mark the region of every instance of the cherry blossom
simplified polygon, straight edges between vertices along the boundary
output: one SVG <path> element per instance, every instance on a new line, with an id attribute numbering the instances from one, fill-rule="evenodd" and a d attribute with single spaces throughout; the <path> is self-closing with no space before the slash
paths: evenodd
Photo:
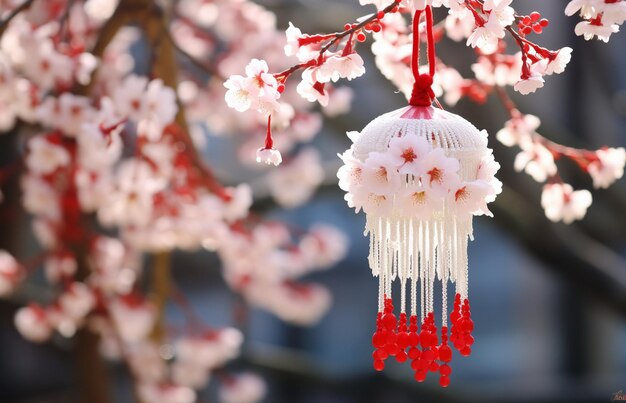
<path id="1" fill-rule="evenodd" d="M 321 165 L 319 153 L 314 149 L 310 148 L 306 148 L 286 164 L 282 164 L 280 168 L 271 172 L 268 177 L 268 186 L 272 195 L 280 205 L 287 207 L 294 207 L 302 204 L 309 200 L 315 190 L 324 179 L 324 171 Z"/>
<path id="2" fill-rule="evenodd" d="M 393 137 L 389 143 L 389 153 L 400 174 L 409 174 L 419 176 L 425 172 L 422 161 L 429 151 L 430 147 L 427 140 L 423 137 L 413 136 L 404 136 L 400 137 Z"/>
<path id="3" fill-rule="evenodd" d="M 523 150 L 516 156 L 514 164 L 515 170 L 519 172 L 523 170 L 534 179 L 538 182 L 544 182 L 547 178 L 555 175 L 557 171 L 553 156 L 547 148 L 540 144 L 535 142 L 521 144 Z"/>
<path id="4" fill-rule="evenodd" d="M 52 141 L 52 138 L 47 138 L 42 136 L 38 136 L 31 139 L 28 143 L 28 148 L 29 152 L 26 158 L 26 164 L 29 170 L 38 174 L 49 174 L 58 169 L 67 166 L 70 161 L 70 156 L 66 149 Z"/>
<path id="5" fill-rule="evenodd" d="M 443 197 L 447 195 L 449 190 L 457 185 L 460 179 L 457 173 L 460 167 L 459 162 L 456 158 L 449 158 L 445 156 L 445 151 L 441 148 L 435 148 L 426 155 L 421 163 L 423 174 L 421 178 L 423 184 L 431 190 L 436 195 Z"/>
<path id="6" fill-rule="evenodd" d="M 495 52 L 498 44 L 498 40 L 504 38 L 505 32 L 502 24 L 495 13 L 491 13 L 487 21 L 482 26 L 478 26 L 467 39 L 466 45 L 471 46 L 474 48 L 479 48 L 484 54 L 490 54 Z"/>
<path id="7" fill-rule="evenodd" d="M 337 82 L 341 77 L 350 80 L 359 77 L 365 73 L 364 63 L 362 58 L 356 53 L 352 53 L 345 55 L 333 55 L 327 59 L 322 66 L 315 70 L 315 79 L 322 84 L 330 81 Z"/>
<path id="8" fill-rule="evenodd" d="M 541 198 L 541 204 L 545 211 L 546 217 L 554 222 L 562 221 L 566 224 L 569 224 L 576 220 L 582 219 L 585 215 L 588 208 L 592 202 L 592 198 L 591 193 L 587 190 L 580 190 L 574 191 L 571 185 L 562 183 L 556 183 L 554 184 L 548 184 L 544 186 Z"/>
<path id="9" fill-rule="evenodd" d="M 403 214 L 410 217 L 416 217 L 422 219 L 429 219 L 433 211 L 442 209 L 443 204 L 443 200 L 435 194 L 429 187 L 415 183 L 401 190 L 397 197 L 395 207 Z"/>
<path id="10" fill-rule="evenodd" d="M 583 36 L 585 40 L 590 40 L 596 37 L 600 40 L 606 43 L 609 41 L 611 34 L 619 32 L 619 26 L 614 24 L 612 25 L 608 25 L 596 24 L 589 21 L 581 21 L 576 25 L 575 30 L 576 35 Z"/>
<path id="11" fill-rule="evenodd" d="M 624 171 L 624 166 L 626 162 L 626 151 L 622 148 L 608 148 L 606 149 L 601 149 L 596 151 L 597 160 L 590 163 L 587 169 L 593 180 L 593 184 L 595 188 L 607 188 L 618 179 L 622 178 Z"/>
<path id="12" fill-rule="evenodd" d="M 266 386 L 263 380 L 255 374 L 249 373 L 242 373 L 231 377 L 230 377 L 223 382 L 219 392 L 220 401 L 224 403 L 254 403 L 262 400 L 266 393 Z"/>
<path id="13" fill-rule="evenodd" d="M 23 337 L 30 341 L 37 343 L 43 342 L 49 339 L 52 333 L 52 328 L 48 321 L 48 316 L 45 310 L 38 305 L 33 304 L 19 309 L 15 316 L 15 324 L 17 329 Z"/>
<path id="14" fill-rule="evenodd" d="M 397 170 L 395 159 L 387 153 L 371 152 L 365 162 L 363 172 L 363 181 L 368 183 L 368 188 L 374 194 L 382 196 L 389 196 L 399 189 L 401 184 L 401 177 Z"/>
<path id="15" fill-rule="evenodd" d="M 4 250 L 0 250 L 0 296 L 5 296 L 11 293 L 22 278 L 23 274 L 22 269 L 14 257 Z"/>
<path id="16" fill-rule="evenodd" d="M 544 85 L 545 81 L 541 75 L 536 73 L 532 73 L 526 77 L 524 77 L 514 85 L 514 89 L 520 93 L 524 95 L 528 94 L 533 93 Z"/>
<path id="17" fill-rule="evenodd" d="M 525 114 L 525 115 L 513 117 L 505 123 L 505 127 L 499 130 L 496 135 L 497 139 L 506 146 L 510 147 L 519 144 L 528 144 L 536 130 L 540 125 L 541 123 L 539 118 L 530 114 Z"/>
<path id="18" fill-rule="evenodd" d="M 276 149 L 258 148 L 256 155 L 256 161 L 260 163 L 264 163 L 269 165 L 272 164 L 276 166 L 280 165 L 282 162 L 282 157 L 280 152 Z"/>
<path id="19" fill-rule="evenodd" d="M 464 182 L 459 186 L 451 189 L 448 198 L 451 211 L 460 216 L 472 214 L 480 215 L 484 214 L 489 216 L 493 216 L 487 206 L 487 200 L 492 190 L 489 184 L 482 180 L 476 180 L 471 182 Z"/>

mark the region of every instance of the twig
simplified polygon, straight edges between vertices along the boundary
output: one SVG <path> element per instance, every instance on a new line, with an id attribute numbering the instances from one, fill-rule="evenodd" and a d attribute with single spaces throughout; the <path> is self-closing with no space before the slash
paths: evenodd
<path id="1" fill-rule="evenodd" d="M 277 77 L 282 77 L 286 78 L 294 72 L 300 69 L 314 65 L 319 58 L 335 44 L 343 38 L 361 29 L 368 24 L 378 18 L 378 13 L 374 14 L 348 30 L 335 34 L 334 38 L 321 48 L 317 57 L 306 62 L 295 65 L 274 75 Z M 382 11 L 385 15 L 390 12 L 400 4 L 400 0 L 395 0 L 395 1 L 383 9 Z"/>
<path id="2" fill-rule="evenodd" d="M 1 22 L 0 23 L 0 37 L 1 37 L 11 21 L 14 18 L 20 13 L 23 11 L 27 10 L 31 6 L 34 1 L 35 0 L 25 0 L 25 1 L 13 10 L 6 19 Z"/>
<path id="3" fill-rule="evenodd" d="M 205 64 L 189 53 L 179 45 L 173 37 L 171 32 L 169 28 L 163 20 L 163 31 L 166 37 L 171 43 L 175 50 L 186 58 L 195 66 L 201 70 L 222 81 L 227 79 L 221 75 L 213 66 Z"/>

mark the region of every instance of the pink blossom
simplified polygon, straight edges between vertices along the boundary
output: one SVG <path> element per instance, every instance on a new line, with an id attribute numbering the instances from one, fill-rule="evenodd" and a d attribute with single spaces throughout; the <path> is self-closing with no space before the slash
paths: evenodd
<path id="1" fill-rule="evenodd" d="M 297 86 L 297 91 L 300 96 L 310 102 L 319 102 L 323 106 L 327 106 L 329 101 L 329 95 L 328 91 L 325 87 L 325 84 L 317 80 L 317 68 L 306 68 L 302 74 L 302 79 Z"/>
<path id="2" fill-rule="evenodd" d="M 544 73 L 544 74 L 548 75 L 553 74 L 558 74 L 562 73 L 565 69 L 566 65 L 570 62 L 571 58 L 572 48 L 566 47 L 559 49 L 554 57 L 550 57 L 549 62 Z"/>
<path id="3" fill-rule="evenodd" d="M 433 212 L 443 209 L 443 199 L 437 195 L 428 187 L 415 183 L 400 190 L 396 199 L 395 208 L 401 215 L 409 217 L 415 217 L 421 219 L 429 219 Z"/>
<path id="4" fill-rule="evenodd" d="M 325 61 L 316 71 L 315 78 L 318 82 L 325 83 L 330 81 L 337 82 L 340 78 L 344 78 L 351 80 L 360 76 L 365 73 L 364 63 L 361 57 L 356 53 L 351 53 L 347 55 L 333 55 L 325 60 Z"/>
<path id="5" fill-rule="evenodd" d="M 352 148 L 346 151 L 342 154 L 338 154 L 344 163 L 339 169 L 337 175 L 339 179 L 339 187 L 346 192 L 352 192 L 363 184 L 363 165 L 360 161 L 353 157 Z"/>
<path id="6" fill-rule="evenodd" d="M 153 328 L 156 318 L 154 307 L 148 302 L 143 300 L 138 296 L 134 294 L 130 294 L 113 300 L 110 305 L 110 310 L 111 316 L 123 340 L 127 342 L 135 342 L 144 339 Z"/>
<path id="7" fill-rule="evenodd" d="M 497 50 L 498 40 L 504 38 L 505 32 L 504 27 L 498 19 L 496 13 L 491 13 L 486 23 L 482 26 L 477 27 L 467 39 L 466 45 L 471 46 L 474 48 L 479 48 L 484 54 L 492 54 Z"/>
<path id="8" fill-rule="evenodd" d="M 400 137 L 392 137 L 389 143 L 389 148 L 388 152 L 392 161 L 397 168 L 400 174 L 406 174 L 419 176 L 424 173 L 423 166 L 423 160 L 430 150 L 430 146 L 426 138 L 415 135 L 405 135 Z"/>
<path id="9" fill-rule="evenodd" d="M 506 146 L 510 147 L 517 144 L 527 143 L 531 141 L 532 136 L 541 123 L 538 117 L 530 114 L 525 114 L 520 117 L 514 117 L 505 123 L 505 127 L 499 130 L 496 135 L 497 139 Z"/>
<path id="10" fill-rule="evenodd" d="M 522 150 L 516 157 L 514 163 L 514 167 L 516 171 L 520 172 L 523 170 L 534 179 L 538 182 L 543 182 L 549 177 L 553 176 L 558 172 L 552 154 L 547 148 L 537 142 L 521 143 Z"/>
<path id="11" fill-rule="evenodd" d="M 16 313 L 14 320 L 17 329 L 22 336 L 31 342 L 40 343 L 49 339 L 52 333 L 52 328 L 48 321 L 48 316 L 44 309 L 38 305 L 33 304 L 28 306 L 20 308 Z"/>
<path id="12" fill-rule="evenodd" d="M 3 250 L 0 250 L 0 296 L 4 297 L 10 294 L 21 280 L 24 274 L 20 265 L 11 254 Z"/>
<path id="13" fill-rule="evenodd" d="M 44 266 L 46 277 L 51 283 L 56 283 L 65 278 L 71 278 L 76 273 L 77 267 L 76 261 L 72 255 L 68 253 L 58 253 L 46 259 Z"/>
<path id="14" fill-rule="evenodd" d="M 593 24 L 589 21 L 581 21 L 576 25 L 575 30 L 576 35 L 583 36 L 585 40 L 590 40 L 596 37 L 606 43 L 609 41 L 611 34 L 619 32 L 619 26 L 614 24 L 612 25 L 599 25 Z"/>
<path id="15" fill-rule="evenodd" d="M 570 184 L 557 183 L 555 184 L 548 184 L 544 186 L 541 199 L 541 204 L 545 211 L 546 217 L 554 222 L 562 221 L 566 224 L 569 224 L 576 220 L 582 219 L 585 215 L 588 208 L 592 202 L 592 198 L 591 193 L 587 190 L 580 190 L 574 191 Z"/>
<path id="16" fill-rule="evenodd" d="M 458 173 L 460 167 L 459 162 L 456 158 L 450 158 L 445 156 L 445 151 L 441 148 L 435 148 L 428 153 L 423 160 L 421 170 L 423 173 L 421 179 L 422 183 L 432 191 L 432 193 L 440 197 L 445 197 L 451 188 L 455 187 L 460 180 Z"/>
<path id="17" fill-rule="evenodd" d="M 515 19 L 515 13 L 514 9 L 510 5 L 513 0 L 485 0 L 483 4 L 483 9 L 490 12 L 490 18 L 491 14 L 495 14 L 496 18 L 503 27 L 511 25 Z"/>
<path id="18" fill-rule="evenodd" d="M 271 194 L 281 206 L 288 207 L 295 207 L 301 205 L 310 199 L 316 189 L 324 179 L 324 171 L 321 163 L 319 153 L 314 149 L 309 147 L 304 149 L 286 164 L 281 165 L 278 169 L 272 170 L 268 176 L 268 186 Z"/>
<path id="19" fill-rule="evenodd" d="M 536 92 L 535 91 L 539 88 L 543 87 L 545 81 L 541 75 L 536 73 L 532 73 L 532 74 L 525 78 L 523 78 L 514 85 L 514 89 L 524 95 Z"/>
<path id="20" fill-rule="evenodd" d="M 91 310 L 94 306 L 96 301 L 93 293 L 91 289 L 83 283 L 77 282 L 72 282 L 69 286 L 66 292 L 59 297 L 59 306 L 64 313 L 72 319 L 78 321 L 84 318 Z"/>
<path id="21" fill-rule="evenodd" d="M 387 153 L 375 152 L 371 152 L 365 162 L 363 172 L 363 182 L 369 191 L 377 195 L 390 196 L 400 188 L 402 178 L 398 172 L 396 161 L 392 156 Z"/>
<path id="22" fill-rule="evenodd" d="M 265 148 L 259 148 L 256 153 L 256 161 L 259 163 L 264 163 L 269 165 L 272 164 L 276 166 L 280 165 L 282 162 L 282 158 L 281 154 L 279 150 L 273 148 L 269 149 Z"/>
<path id="23" fill-rule="evenodd" d="M 225 328 L 218 331 L 211 331 L 200 337 L 191 337 L 179 339 L 175 344 L 177 360 L 201 368 L 207 369 L 212 369 L 223 366 L 226 362 L 235 358 L 240 354 L 240 350 L 243 340 L 243 335 L 237 329 L 231 328 Z"/>
<path id="24" fill-rule="evenodd" d="M 43 136 L 35 136 L 28 143 L 28 153 L 26 159 L 26 164 L 29 170 L 38 174 L 49 174 L 60 168 L 67 166 L 70 161 L 70 156 L 66 149 L 53 143 Z"/>
<path id="25" fill-rule="evenodd" d="M 624 172 L 624 167 L 626 160 L 626 153 L 625 149 L 620 147 L 621 148 L 613 148 L 601 149 L 596 151 L 597 160 L 590 163 L 587 169 L 593 180 L 593 184 L 595 188 L 607 188 L 618 179 L 622 177 Z"/>
<path id="26" fill-rule="evenodd" d="M 477 180 L 469 182 L 464 182 L 456 187 L 452 188 L 448 196 L 448 207 L 453 213 L 461 216 L 470 214 L 479 215 L 484 215 L 493 216 L 487 206 L 487 200 L 492 192 L 491 186 L 486 182 L 482 180 Z"/>
<path id="27" fill-rule="evenodd" d="M 261 401 L 264 397 L 266 393 L 266 386 L 264 381 L 257 375 L 250 373 L 243 373 L 228 378 L 221 386 L 219 393 L 220 403 L 255 403 Z"/>
<path id="28" fill-rule="evenodd" d="M 140 383 L 138 386 L 138 393 L 142 401 L 157 403 L 194 403 L 196 400 L 196 394 L 193 389 L 187 387 L 164 383 L 160 384 L 152 383 Z"/>
<path id="29" fill-rule="evenodd" d="M 329 97 L 328 104 L 322 108 L 322 112 L 329 117 L 333 117 L 341 115 L 347 113 L 350 109 L 352 101 L 354 95 L 353 90 L 349 87 L 344 86 L 337 88 L 332 88 L 329 92 Z"/>

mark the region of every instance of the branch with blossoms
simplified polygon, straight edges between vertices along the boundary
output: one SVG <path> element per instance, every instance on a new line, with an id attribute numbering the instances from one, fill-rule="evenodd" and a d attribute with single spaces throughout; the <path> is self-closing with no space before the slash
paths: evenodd
<path id="1" fill-rule="evenodd" d="M 264 221 L 250 215 L 252 196 L 249 185 L 225 186 L 199 154 L 204 137 L 197 131 L 205 123 L 212 131 L 237 130 L 247 122 L 233 116 L 227 126 L 216 121 L 230 115 L 218 109 L 224 94 L 221 85 L 206 84 L 206 80 L 219 80 L 219 71 L 240 58 L 240 37 L 227 34 L 232 21 L 214 22 L 215 39 L 223 42 L 219 50 L 210 47 L 212 60 L 204 60 L 198 49 L 189 47 L 199 30 L 188 30 L 190 24 L 204 24 L 189 10 L 203 6 L 194 1 L 178 2 L 171 18 L 152 0 L 108 1 L 95 0 L 50 2 L 37 0 L 18 5 L 6 16 L 0 54 L 0 102 L 5 112 L 0 120 L 0 131 L 8 132 L 24 121 L 38 133 L 26 139 L 22 185 L 24 207 L 32 217 L 33 232 L 43 249 L 42 260 L 32 268 L 5 251 L 0 252 L 0 292 L 3 296 L 15 291 L 38 269 L 43 268 L 55 298 L 35 301 L 17 311 L 15 318 L 16 329 L 28 340 L 41 343 L 58 335 L 69 338 L 86 331 L 98 334 L 104 357 L 126 361 L 134 380 L 137 399 L 147 402 L 170 400 L 192 402 L 214 373 L 221 384 L 220 401 L 238 401 L 243 393 L 250 402 L 263 398 L 265 386 L 255 374 L 231 375 L 227 363 L 239 356 L 244 335 L 234 327 L 217 328 L 197 323 L 197 317 L 188 315 L 190 326 L 172 332 L 163 313 L 167 303 L 181 301 L 172 291 L 168 251 L 204 248 L 215 252 L 222 258 L 222 271 L 228 285 L 250 304 L 272 312 L 283 320 L 306 326 L 317 322 L 330 307 L 331 295 L 324 286 L 299 281 L 306 274 L 331 267 L 346 254 L 346 237 L 331 225 L 318 224 L 296 232 L 286 223 Z M 223 3 L 214 11 L 240 21 L 255 38 L 276 35 L 275 27 L 266 24 L 271 14 L 250 2 Z M 293 144 L 311 138 L 319 127 L 319 117 L 303 107 L 287 107 L 282 118 L 301 125 Z M 292 205 L 305 203 L 320 180 L 320 171 L 301 187 L 299 195 L 283 202 Z M 150 62 L 143 72 L 129 49 L 145 36 Z M 143 261 L 148 254 L 154 255 L 153 280 L 146 292 L 139 286 L 144 276 Z M 217 65 L 208 78 L 173 57 L 176 53 L 203 66 Z M 320 166 L 319 155 L 311 150 L 294 157 L 292 167 L 302 164 Z M 164 357 L 162 345 L 176 345 L 175 355 Z M 107 402 L 107 396 L 82 396 L 84 401 Z M 273 182 L 289 181 L 293 168 Z M 258 123 L 248 119 L 248 129 Z M 278 194 L 286 194 L 282 185 Z"/>
<path id="2" fill-rule="evenodd" d="M 305 35 L 291 24 L 286 32 L 285 56 L 296 55 L 301 62 L 277 74 L 270 74 L 266 62 L 254 59 L 246 70 L 247 76 L 233 76 L 225 83 L 227 104 L 239 111 L 255 109 L 268 119 L 265 146 L 257 150 L 257 160 L 278 165 L 281 160 L 279 151 L 274 149 L 269 124 L 281 93 L 285 88 L 287 77 L 297 70 L 304 69 L 296 90 L 306 100 L 325 105 L 325 86 L 342 78 L 352 79 L 364 74 L 362 59 L 352 45 L 365 39 L 365 33 L 371 33 L 373 37 L 372 50 L 376 58 L 376 64 L 382 73 L 409 98 L 413 84 L 410 67 L 411 37 L 406 14 L 411 15 L 414 9 L 421 10 L 428 6 L 448 8 L 448 16 L 437 26 L 435 38 L 438 42 L 446 35 L 454 41 L 466 40 L 466 45 L 476 49 L 478 61 L 472 66 L 476 79 L 464 79 L 454 68 L 438 62 L 434 85 L 436 96 L 443 96 L 447 105 L 453 105 L 464 96 L 481 103 L 492 93 L 497 93 L 512 117 L 496 137 L 506 145 L 519 145 L 522 149 L 514 164 L 518 171 L 524 170 L 540 182 L 548 181 L 543 193 L 542 204 L 549 219 L 569 223 L 583 217 L 592 200 L 587 190 L 575 191 L 558 176 L 554 159 L 570 158 L 591 175 L 595 186 L 605 188 L 623 175 L 624 149 L 605 147 L 599 150 L 580 150 L 556 144 L 535 132 L 539 124 L 537 117 L 520 113 L 506 94 L 505 86 L 510 86 L 523 95 L 535 92 L 544 85 L 546 76 L 563 73 L 571 58 L 572 49 L 568 47 L 550 51 L 529 38 L 533 35 L 539 35 L 550 26 L 537 10 L 527 15 L 519 15 L 511 5 L 513 0 L 423 0 L 395 2 L 386 6 L 382 0 L 362 0 L 361 4 L 373 4 L 380 11 L 360 19 L 360 25 L 348 24 L 342 33 Z M 575 33 L 589 40 L 596 37 L 606 43 L 626 18 L 626 1 L 574 0 L 567 5 L 565 12 L 569 16 L 579 11 L 584 20 L 576 26 Z M 508 33 L 520 51 L 512 55 L 506 54 L 505 37 Z M 348 35 L 349 39 L 334 53 L 325 53 L 329 48 Z M 356 32 L 361 36 L 355 41 L 353 37 Z"/>

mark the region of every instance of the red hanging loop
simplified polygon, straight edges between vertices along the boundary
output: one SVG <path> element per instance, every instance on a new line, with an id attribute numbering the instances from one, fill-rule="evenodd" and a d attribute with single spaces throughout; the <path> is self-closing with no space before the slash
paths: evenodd
<path id="1" fill-rule="evenodd" d="M 413 43 L 411 65 L 413 76 L 415 81 L 409 102 L 409 105 L 426 107 L 431 105 L 435 97 L 432 87 L 433 79 L 435 72 L 435 45 L 433 29 L 433 19 L 431 6 L 427 6 L 424 11 L 426 16 L 427 46 L 427 52 L 429 68 L 429 73 L 419 74 L 419 53 L 420 43 L 419 22 L 422 12 L 421 10 L 416 10 L 413 19 Z"/>

